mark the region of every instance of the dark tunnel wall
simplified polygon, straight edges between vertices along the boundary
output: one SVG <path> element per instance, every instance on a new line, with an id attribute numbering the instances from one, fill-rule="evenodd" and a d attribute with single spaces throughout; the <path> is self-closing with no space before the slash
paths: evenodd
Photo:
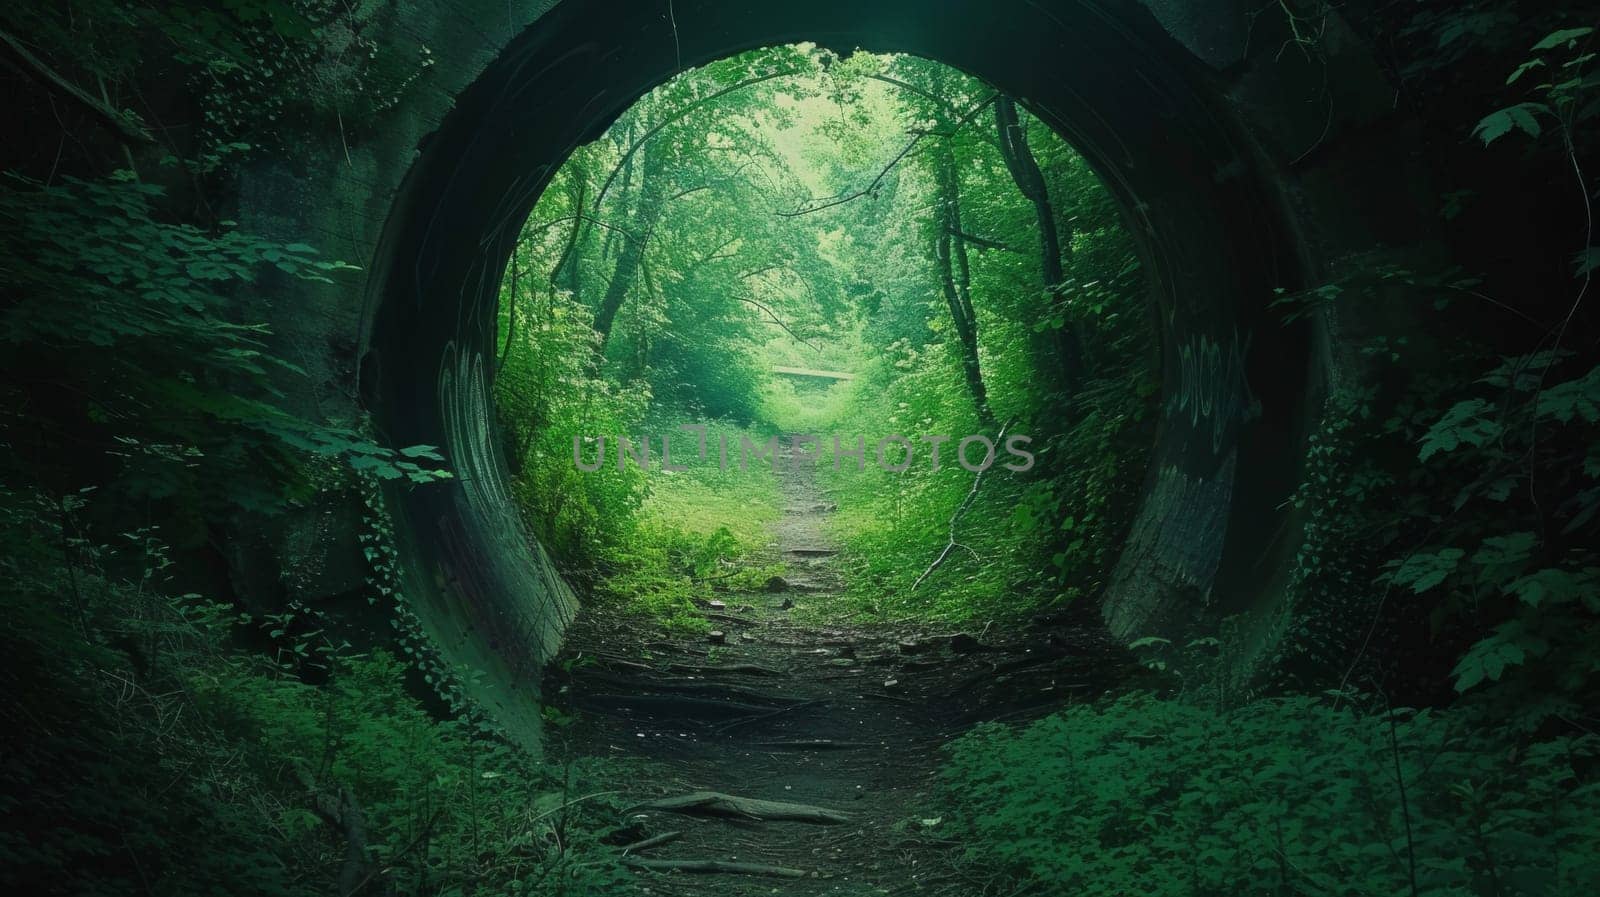
<path id="1" fill-rule="evenodd" d="M 444 446 L 458 476 L 449 485 L 390 496 L 407 558 L 411 602 L 448 661 L 486 671 L 475 691 L 514 730 L 537 742 L 537 708 L 517 695 L 530 691 L 576 605 L 572 593 L 520 528 L 493 443 L 488 377 L 499 275 L 524 219 L 551 174 L 574 147 L 595 137 L 639 96 L 683 68 L 761 45 L 812 40 L 835 50 L 910 51 L 966 70 L 1019 97 L 1087 156 L 1116 195 L 1142 248 L 1159 312 L 1165 390 L 1161 428 L 1139 511 L 1102 604 L 1107 625 L 1120 636 L 1178 632 L 1267 606 L 1288 521 L 1278 508 L 1295 484 L 1304 438 L 1330 355 L 1313 324 L 1291 331 L 1266 316 L 1275 289 L 1295 289 L 1318 253 L 1303 236 L 1309 211 L 1287 183 L 1275 138 L 1300 139 L 1299 99 L 1239 98 L 1275 75 L 1246 60 L 1239 30 L 1215 24 L 1243 20 L 1238 4 L 977 0 L 803 0 L 759 4 L 729 0 L 677 0 L 672 12 L 625 0 L 567 0 L 504 43 L 473 21 L 401 6 L 399 27 L 441 30 L 439 56 L 453 46 L 459 55 L 440 92 L 417 104 L 409 124 L 362 156 L 366 181 L 344 181 L 323 197 L 302 187 L 289 197 L 273 191 L 284 172 L 261 171 L 245 186 L 258 218 L 310 221 L 327 229 L 359 207 L 354 245 L 372 257 L 361 329 L 360 395 L 387 440 Z M 407 135 L 434 125 L 411 158 L 406 158 Z M 504 8 L 480 19 L 507 33 Z"/>

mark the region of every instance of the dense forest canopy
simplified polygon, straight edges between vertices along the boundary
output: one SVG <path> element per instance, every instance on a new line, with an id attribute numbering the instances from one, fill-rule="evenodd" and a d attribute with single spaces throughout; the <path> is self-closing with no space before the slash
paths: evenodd
<path id="1" fill-rule="evenodd" d="M 1596 9 L 1530 0 L 1233 3 L 949 3 L 948 19 L 985 27 L 952 37 L 944 17 L 892 0 L 860 5 L 884 42 L 962 58 L 995 83 L 931 58 L 801 42 L 727 54 L 770 14 L 766 40 L 795 40 L 788 6 L 688 0 L 635 10 L 584 35 L 607 1 L 432 5 L 305 0 L 75 0 L 0 8 L 0 77 L 14 106 L 0 154 L 0 808 L 0 883 L 20 893 L 139 895 L 807 894 L 1554 897 L 1600 894 L 1600 355 L 1596 351 Z M 499 222 L 443 221 L 485 237 L 471 260 L 396 255 L 439 198 L 506 174 L 468 166 L 478 140 L 544 137 L 483 116 L 506 97 L 603 109 L 559 165 L 514 172 Z M 1083 60 L 1039 57 L 1006 89 L 1025 23 L 1102 39 Z M 634 75 L 639 34 L 663 66 L 651 89 L 581 96 L 583 65 Z M 449 359 L 392 354 L 421 320 L 458 320 Z M 415 386 L 414 418 L 452 422 L 439 439 L 403 439 L 397 383 Z M 1108 84 L 1058 83 L 1056 72 L 1093 71 L 1160 102 L 1112 110 Z M 1206 293 L 1231 269 L 1273 272 L 1259 296 Z M 471 270 L 482 280 L 415 295 L 431 270 Z M 1273 239 L 1210 242 L 1194 222 Z M 563 87 L 514 79 L 549 60 Z M 1112 599 L 1139 606 L 1134 624 L 1112 617 Z M 842 4 L 807 0 L 824 23 Z"/>
<path id="2" fill-rule="evenodd" d="M 610 588 L 658 605 L 688 607 L 698 564 L 752 548 L 776 494 L 762 476 L 719 475 L 730 444 L 743 462 L 742 442 L 806 434 L 838 500 L 856 586 L 848 603 L 879 616 L 1017 616 L 1094 589 L 1105 574 L 1142 468 L 1156 389 L 1152 311 L 1136 254 L 1112 201 L 1079 155 L 990 86 L 926 59 L 790 47 L 746 53 L 685 74 L 649 94 L 559 171 L 525 227 L 504 279 L 497 404 L 528 522 L 573 574 L 600 567 Z M 720 451 L 678 479 L 622 463 L 620 437 L 655 443 L 684 424 L 708 426 Z M 968 503 L 973 475 L 954 457 L 964 436 L 1002 437 L 1001 424 L 1042 460 L 1029 476 L 1001 472 Z M 964 552 L 919 593 L 911 587 L 944 545 L 951 520 L 965 504 Z M 692 527 L 671 537 L 679 569 L 644 570 L 640 551 L 663 535 L 637 526 Z M 780 368 L 848 373 L 848 381 L 776 373 Z"/>

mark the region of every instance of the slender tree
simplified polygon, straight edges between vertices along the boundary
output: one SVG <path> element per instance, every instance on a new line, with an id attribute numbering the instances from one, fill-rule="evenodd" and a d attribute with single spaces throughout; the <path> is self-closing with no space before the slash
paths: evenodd
<path id="1" fill-rule="evenodd" d="M 1045 180 L 1029 145 L 1025 127 L 1020 123 L 1014 99 L 1002 95 L 995 99 L 995 118 L 1001 156 L 1019 191 L 1033 205 L 1039 238 L 1041 271 L 1046 291 L 1053 297 L 1060 295 L 1064 279 L 1062 258 L 1063 242 Z M 1069 393 L 1074 393 L 1083 380 L 1084 366 L 1082 342 L 1076 326 L 1069 322 L 1055 330 L 1056 349 L 1064 383 Z"/>
<path id="2" fill-rule="evenodd" d="M 960 177 L 950 139 L 939 140 L 935 161 L 937 189 L 935 231 L 935 257 L 944 297 L 958 341 L 958 349 L 967 386 L 981 420 L 987 425 L 993 422 L 982 372 L 978 346 L 978 326 L 971 299 L 969 259 L 962 234 Z"/>
<path id="3" fill-rule="evenodd" d="M 626 232 L 613 229 L 608 232 L 618 235 L 622 243 L 605 291 L 596 309 L 593 326 L 597 335 L 596 352 L 602 358 L 618 312 L 637 278 L 649 238 L 659 220 L 665 205 L 662 153 L 647 149 L 642 151 L 643 158 L 639 177 L 638 198 Z"/>

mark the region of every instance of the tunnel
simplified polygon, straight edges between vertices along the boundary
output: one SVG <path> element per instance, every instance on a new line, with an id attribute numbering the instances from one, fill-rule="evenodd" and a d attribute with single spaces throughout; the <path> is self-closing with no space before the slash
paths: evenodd
<path id="1" fill-rule="evenodd" d="M 1139 246 L 1160 330 L 1161 416 L 1139 508 L 1099 608 L 1109 630 L 1120 637 L 1211 631 L 1222 617 L 1256 607 L 1277 576 L 1291 512 L 1280 507 L 1299 477 L 1300 457 L 1328 364 L 1313 322 L 1286 326 L 1267 309 L 1276 296 L 1301 288 L 1313 263 L 1275 161 L 1226 99 L 1224 81 L 1143 4 L 949 0 L 935 4 L 830 0 L 760 4 L 680 0 L 651 15 L 618 0 L 562 2 L 513 38 L 457 97 L 438 127 L 423 139 L 387 213 L 369 275 L 360 364 L 360 396 L 391 443 L 442 445 L 457 477 L 442 487 L 392 495 L 414 609 L 448 660 L 486 671 L 477 697 L 496 709 L 514 731 L 537 732 L 533 702 L 525 700 L 575 610 L 577 597 L 517 520 L 494 441 L 490 366 L 500 277 L 520 228 L 551 175 L 574 148 L 599 136 L 632 102 L 679 71 L 755 47 L 809 40 L 844 55 L 856 49 L 916 54 L 962 69 L 1015 96 L 1080 152 L 1111 189 Z"/>
<path id="2" fill-rule="evenodd" d="M 682 895 L 1570 895 L 1600 892 L 1600 359 L 1596 309 L 1600 22 L 1593 2 L 1394 0 L 85 0 L 0 6 L 0 73 L 16 105 L 0 187 L 0 596 L 5 685 L 0 882 L 21 893 Z"/>

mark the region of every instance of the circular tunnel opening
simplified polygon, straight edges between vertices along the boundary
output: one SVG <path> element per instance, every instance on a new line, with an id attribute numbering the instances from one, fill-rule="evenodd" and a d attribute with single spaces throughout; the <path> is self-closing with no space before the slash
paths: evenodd
<path id="1" fill-rule="evenodd" d="M 938 745 L 981 720 L 1026 718 L 1123 682 L 1131 670 L 1086 597 L 1104 589 L 1147 467 L 1159 390 L 1154 302 L 1124 213 L 1080 154 L 991 85 L 923 57 L 789 45 L 750 50 L 682 73 L 639 99 L 598 140 L 580 147 L 557 170 L 519 234 L 500 285 L 493 365 L 494 427 L 514 508 L 581 604 L 542 683 L 563 763 L 622 757 L 757 799 L 786 799 L 887 821 L 907 815 Z"/>
<path id="2" fill-rule="evenodd" d="M 1155 313 L 1136 247 L 1110 194 L 1077 152 L 990 85 L 925 58 L 791 46 L 753 50 L 683 73 L 640 99 L 605 134 L 566 159 L 523 227 L 501 283 L 494 385 L 497 433 L 521 519 L 579 595 L 720 641 L 751 620 L 714 611 L 730 603 L 747 610 L 770 604 L 814 623 L 887 622 L 1000 629 L 1102 589 L 1147 464 L 1158 388 Z"/>
<path id="3" fill-rule="evenodd" d="M 1186 629 L 1226 608 L 1244 607 L 1264 585 L 1261 572 L 1282 518 L 1274 506 L 1294 480 L 1302 404 L 1312 381 L 1308 335 L 1267 321 L 1264 310 L 1277 290 L 1295 287 L 1296 251 L 1263 167 L 1185 52 L 1137 5 L 1047 11 L 1032 4 L 948 3 L 937 18 L 910 4 L 805 3 L 752 9 L 728 2 L 678 3 L 670 16 L 631 16 L 617 3 L 562 4 L 513 42 L 460 99 L 444 126 L 427 140 L 394 209 L 378 259 L 363 387 L 381 428 L 397 443 L 443 445 L 458 475 L 450 487 L 396 497 L 415 606 L 447 658 L 483 671 L 477 693 L 515 731 L 538 732 L 537 707 L 525 699 L 577 609 L 575 595 L 544 548 L 529 541 L 510 490 L 493 411 L 500 287 L 524 220 L 574 149 L 601 136 L 637 99 L 683 70 L 758 47 L 809 41 L 845 57 L 857 48 L 935 59 L 990 83 L 1080 152 L 1120 206 L 1153 293 L 1161 341 L 1159 423 L 1130 523 L 1097 604 L 1110 631 L 1120 637 Z"/>

